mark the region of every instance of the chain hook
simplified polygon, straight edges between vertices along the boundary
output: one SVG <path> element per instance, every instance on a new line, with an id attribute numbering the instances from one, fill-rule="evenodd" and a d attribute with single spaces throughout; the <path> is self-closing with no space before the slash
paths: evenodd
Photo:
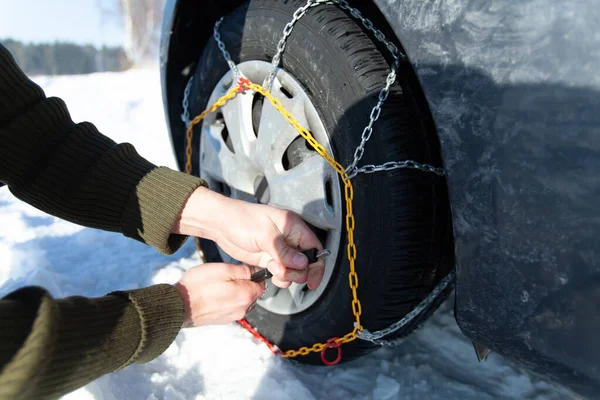
<path id="1" fill-rule="evenodd" d="M 329 338 L 326 343 L 325 343 L 321 352 L 321 358 L 324 364 L 328 366 L 332 366 L 337 364 L 341 361 L 342 355 L 342 347 L 341 349 L 342 343 L 335 342 L 340 339 L 338 337 Z M 337 358 L 332 361 L 327 360 L 325 356 L 326 351 L 328 348 L 337 349 Z"/>
<path id="2" fill-rule="evenodd" d="M 239 77 L 237 84 L 238 86 L 238 93 L 240 93 L 245 94 L 248 87 L 251 83 L 251 81 L 243 77 Z"/>

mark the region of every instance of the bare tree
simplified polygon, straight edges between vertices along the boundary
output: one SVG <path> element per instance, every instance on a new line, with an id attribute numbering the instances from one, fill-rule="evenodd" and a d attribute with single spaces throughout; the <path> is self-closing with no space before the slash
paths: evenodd
<path id="1" fill-rule="evenodd" d="M 124 47 L 128 60 L 131 64 L 138 65 L 142 64 L 146 62 L 156 60 L 158 53 L 158 48 L 160 40 L 160 30 L 165 0 L 117 0 L 117 12 L 122 16 L 124 24 Z"/>

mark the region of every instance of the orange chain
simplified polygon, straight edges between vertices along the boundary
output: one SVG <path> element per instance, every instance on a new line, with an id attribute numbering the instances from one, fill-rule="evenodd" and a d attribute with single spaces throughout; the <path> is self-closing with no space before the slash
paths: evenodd
<path id="1" fill-rule="evenodd" d="M 335 348 L 344 343 L 348 343 L 357 339 L 357 332 L 363 330 L 360 318 L 363 311 L 357 294 L 358 282 L 358 276 L 355 270 L 355 263 L 357 256 L 357 248 L 354 242 L 355 221 L 352 204 L 354 196 L 353 186 L 348 175 L 343 166 L 330 155 L 322 145 L 317 142 L 310 132 L 300 125 L 296 119 L 283 106 L 280 101 L 274 98 L 271 93 L 260 85 L 252 83 L 246 79 L 240 78 L 237 85 L 229 90 L 228 92 L 200 114 L 190 121 L 186 134 L 187 143 L 186 150 L 186 165 L 185 172 L 190 175 L 192 171 L 192 149 L 193 127 L 198 124 L 209 114 L 215 111 L 242 92 L 249 89 L 261 94 L 270 101 L 274 108 L 278 110 L 291 125 L 334 169 L 340 176 L 345 185 L 346 223 L 348 244 L 347 249 L 347 254 L 350 266 L 349 283 L 353 298 L 351 305 L 356 320 L 353 330 L 340 338 L 333 338 L 324 343 L 316 343 L 310 347 L 302 347 L 296 350 L 288 350 L 281 353 L 282 357 L 287 358 L 296 357 L 300 355 L 307 355 L 312 352 L 323 352 L 328 348 Z M 197 239 L 196 244 L 202 255 L 202 250 Z"/>

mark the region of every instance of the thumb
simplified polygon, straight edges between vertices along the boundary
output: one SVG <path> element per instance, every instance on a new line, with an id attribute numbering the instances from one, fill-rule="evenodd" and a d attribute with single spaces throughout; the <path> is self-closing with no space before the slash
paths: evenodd
<path id="1" fill-rule="evenodd" d="M 267 251 L 275 261 L 287 268 L 296 269 L 305 269 L 308 265 L 308 258 L 300 251 L 290 246 L 281 232 L 273 225 L 274 230 L 272 239 L 270 244 L 267 244 Z M 290 237 L 294 236 L 294 232 L 290 232 Z"/>

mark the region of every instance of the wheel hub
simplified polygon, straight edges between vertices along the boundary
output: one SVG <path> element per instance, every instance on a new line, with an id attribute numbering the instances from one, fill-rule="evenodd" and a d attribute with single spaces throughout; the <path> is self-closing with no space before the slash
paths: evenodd
<path id="1" fill-rule="evenodd" d="M 200 176 L 208 182 L 210 188 L 234 198 L 250 202 L 265 204 L 297 213 L 313 228 L 326 248 L 330 249 L 332 254 L 326 260 L 325 273 L 321 284 L 316 290 L 308 290 L 307 286 L 293 283 L 288 289 L 279 289 L 270 284 L 270 289 L 258 302 L 259 306 L 278 314 L 291 315 L 305 310 L 316 302 L 324 292 L 335 267 L 342 234 L 342 218 L 341 185 L 336 173 L 319 154 L 315 152 L 278 111 L 262 96 L 251 91 L 237 95 L 218 111 L 206 117 L 202 123 L 200 169 Z M 279 70 L 272 86 L 272 95 L 333 155 L 329 136 L 315 107 L 299 82 L 284 70 Z M 248 61 L 238 65 L 241 74 L 252 82 L 262 82 L 268 75 L 272 64 L 262 61 Z M 213 104 L 234 85 L 233 75 L 230 70 L 223 76 L 214 89 L 207 104 Z M 220 249 L 220 254 L 225 262 L 238 263 Z"/>

